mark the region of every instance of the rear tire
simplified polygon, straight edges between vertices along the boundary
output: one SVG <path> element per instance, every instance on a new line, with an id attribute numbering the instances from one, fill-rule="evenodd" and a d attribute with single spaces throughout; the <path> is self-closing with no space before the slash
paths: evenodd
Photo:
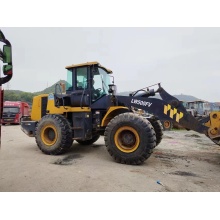
<path id="1" fill-rule="evenodd" d="M 153 151 L 153 149 L 156 145 L 156 135 L 153 127 L 148 120 L 133 113 L 124 113 L 117 116 L 110 121 L 106 128 L 104 136 L 105 136 L 105 144 L 110 155 L 114 158 L 116 162 L 120 163 L 136 165 L 142 164 L 147 158 L 149 158 Z"/>
<path id="2" fill-rule="evenodd" d="M 90 145 L 96 142 L 100 137 L 100 135 L 97 135 L 93 136 L 93 138 L 89 140 L 81 141 L 83 140 L 75 140 L 81 145 Z"/>
<path id="3" fill-rule="evenodd" d="M 163 128 L 164 131 L 168 131 L 172 130 L 173 126 L 173 123 L 171 121 L 167 120 L 162 120 L 164 121 L 161 121 Z"/>
<path id="4" fill-rule="evenodd" d="M 156 135 L 156 146 L 160 144 L 159 143 L 162 141 L 163 135 L 163 127 L 161 122 L 159 121 L 161 120 L 152 119 L 148 119 L 152 125 L 155 131 Z"/>
<path id="5" fill-rule="evenodd" d="M 42 118 L 38 123 L 36 127 L 35 134 L 35 136 L 36 142 L 39 148 L 43 153 L 51 155 L 56 155 L 61 154 L 71 147 L 73 142 L 72 135 L 72 131 L 69 123 L 65 117 L 61 115 L 46 115 L 42 117 Z"/>

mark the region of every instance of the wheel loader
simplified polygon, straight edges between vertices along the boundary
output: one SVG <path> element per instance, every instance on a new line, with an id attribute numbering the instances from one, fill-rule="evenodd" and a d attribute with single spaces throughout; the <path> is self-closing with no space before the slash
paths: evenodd
<path id="1" fill-rule="evenodd" d="M 99 62 L 89 62 L 80 64 L 67 66 L 67 81 L 65 86 L 57 84 L 54 93 L 38 95 L 33 98 L 31 117 L 24 117 L 21 122 L 21 128 L 29 137 L 34 137 L 39 148 L 44 154 L 57 155 L 65 152 L 72 146 L 73 140 L 82 145 L 90 145 L 97 141 L 101 135 L 104 135 L 104 139 L 107 150 L 116 162 L 126 164 L 138 165 L 143 163 L 152 154 L 153 149 L 162 141 L 163 131 L 160 120 L 168 120 L 180 124 L 186 129 L 202 133 L 212 140 L 216 144 L 220 145 L 220 112 L 213 112 L 207 117 L 200 121 L 196 120 L 192 115 L 188 113 L 180 101 L 166 92 L 162 87 L 160 83 L 135 91 L 126 96 L 117 95 L 117 89 L 112 75 L 112 71 L 99 64 Z M 143 110 L 151 116 L 145 117 L 132 111 L 134 108 Z M 162 99 L 158 99 L 153 96 L 158 93 Z"/>

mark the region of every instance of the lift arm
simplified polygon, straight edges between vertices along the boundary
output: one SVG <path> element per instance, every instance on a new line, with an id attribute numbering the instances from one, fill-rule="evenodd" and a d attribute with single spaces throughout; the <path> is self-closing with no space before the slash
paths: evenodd
<path id="1" fill-rule="evenodd" d="M 217 144 L 220 144 L 220 112 L 215 112 L 211 114 L 205 121 L 206 123 L 197 119 L 189 113 L 187 111 L 181 102 L 176 98 L 167 93 L 158 83 L 159 89 L 158 87 L 157 91 L 151 90 L 140 90 L 134 93 L 129 96 L 116 96 L 118 105 L 126 106 L 130 109 L 135 108 L 139 109 L 143 109 L 146 113 L 151 114 L 157 117 L 161 120 L 169 120 L 179 124 L 183 127 L 188 130 L 193 130 L 197 132 L 202 133 L 206 135 Z M 155 93 L 159 93 L 161 99 L 150 97 L 155 95 Z"/>

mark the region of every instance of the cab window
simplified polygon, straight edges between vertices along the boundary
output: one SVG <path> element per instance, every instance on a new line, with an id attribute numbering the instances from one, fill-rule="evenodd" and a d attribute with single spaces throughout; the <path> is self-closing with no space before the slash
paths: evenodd
<path id="1" fill-rule="evenodd" d="M 70 90 L 70 92 L 73 88 L 72 87 L 72 70 L 67 70 L 67 77 L 66 86 L 66 90 Z"/>
<path id="2" fill-rule="evenodd" d="M 76 89 L 79 90 L 83 90 L 88 88 L 88 80 L 87 71 L 87 67 L 79 67 L 81 68 L 77 68 L 76 71 Z"/>

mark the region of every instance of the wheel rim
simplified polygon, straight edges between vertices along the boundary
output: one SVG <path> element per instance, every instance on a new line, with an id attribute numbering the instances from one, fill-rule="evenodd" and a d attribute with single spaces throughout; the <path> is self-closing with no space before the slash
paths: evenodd
<path id="1" fill-rule="evenodd" d="M 170 128 L 170 122 L 168 121 L 164 121 L 164 127 L 166 128 Z"/>
<path id="2" fill-rule="evenodd" d="M 130 153 L 135 151 L 138 147 L 140 143 L 140 138 L 137 132 L 134 128 L 128 126 L 124 126 L 120 128 L 116 131 L 116 132 L 114 136 L 114 140 L 117 148 L 121 151 L 126 153 Z"/>
<path id="3" fill-rule="evenodd" d="M 54 145 L 56 143 L 58 135 L 57 131 L 55 126 L 51 125 L 48 125 L 44 127 L 41 131 L 41 139 L 45 145 L 50 146 Z"/>

